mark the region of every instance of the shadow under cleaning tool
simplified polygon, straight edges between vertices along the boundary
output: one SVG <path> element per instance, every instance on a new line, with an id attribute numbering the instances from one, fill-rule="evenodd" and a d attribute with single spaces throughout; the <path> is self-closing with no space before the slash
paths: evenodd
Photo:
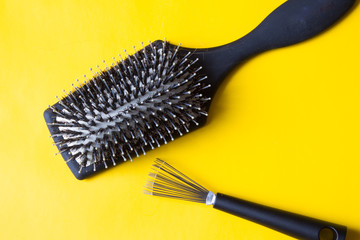
<path id="1" fill-rule="evenodd" d="M 213 208 L 226 212 L 251 221 L 262 225 L 295 238 L 306 240 L 345 240 L 347 228 L 344 226 L 312 218 L 270 207 L 240 199 L 220 193 L 216 194 L 208 190 L 176 169 L 172 166 L 164 161 L 157 159 L 153 165 L 152 172 L 149 173 L 149 179 L 145 187 L 144 193 L 151 195 L 183 200 L 202 203 L 209 205 L 213 205 Z"/>

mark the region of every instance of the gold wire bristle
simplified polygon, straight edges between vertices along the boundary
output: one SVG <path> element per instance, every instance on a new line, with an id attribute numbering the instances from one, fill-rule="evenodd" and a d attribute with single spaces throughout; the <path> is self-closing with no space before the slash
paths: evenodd
<path id="1" fill-rule="evenodd" d="M 165 197 L 183 200 L 202 203 L 206 203 L 206 199 L 208 195 L 209 191 L 205 188 L 179 171 L 169 164 L 162 160 L 156 159 L 152 167 L 152 172 L 149 173 L 149 178 L 145 186 L 144 193 L 147 194 L 156 196 Z"/>

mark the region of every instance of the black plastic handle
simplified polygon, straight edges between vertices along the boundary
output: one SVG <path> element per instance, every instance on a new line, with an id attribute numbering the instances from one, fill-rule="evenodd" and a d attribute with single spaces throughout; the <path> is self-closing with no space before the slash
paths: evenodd
<path id="1" fill-rule="evenodd" d="M 213 86 L 217 86 L 231 69 L 244 60 L 259 53 L 272 49 L 283 47 L 298 43 L 310 38 L 320 33 L 333 24 L 349 10 L 356 0 L 288 0 L 276 9 L 259 24 L 255 29 L 245 36 L 235 41 L 225 45 L 217 47 L 205 49 L 198 49 L 198 56 L 203 66 L 207 68 L 208 75 L 211 77 L 210 81 Z"/>
<path id="2" fill-rule="evenodd" d="M 303 41 L 312 37 L 326 29 L 334 23 L 349 10 L 352 5 L 354 4 L 355 0 L 288 0 L 271 13 L 259 26 L 255 28 L 252 34 L 257 36 L 251 36 L 259 42 L 259 48 L 264 50 L 282 47 L 294 44 Z"/>
<path id="3" fill-rule="evenodd" d="M 328 229 L 332 231 L 333 237 L 329 239 L 340 240 L 345 240 L 347 229 L 345 226 L 340 225 L 316 219 L 304 216 L 258 204 L 232 197 L 224 194 L 217 193 L 214 208 L 240 217 L 262 225 L 283 233 L 292 237 L 305 240 L 320 240 L 320 232 L 324 229 Z"/>

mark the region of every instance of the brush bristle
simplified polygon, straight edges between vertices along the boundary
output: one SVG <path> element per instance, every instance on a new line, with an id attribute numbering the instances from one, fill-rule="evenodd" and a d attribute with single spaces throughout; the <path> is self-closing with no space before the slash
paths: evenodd
<path id="1" fill-rule="evenodd" d="M 211 99 L 203 95 L 203 90 L 209 87 L 203 81 L 207 77 L 200 74 L 201 66 L 196 66 L 197 59 L 188 58 L 192 53 L 180 54 L 177 48 L 168 48 L 165 41 L 161 47 L 157 48 L 151 44 L 139 51 L 123 60 L 114 63 L 113 65 L 97 72 L 92 79 L 81 84 L 69 93 L 54 106 L 50 108 L 56 117 L 52 125 L 56 126 L 58 130 L 53 136 L 59 137 L 58 145 L 60 153 L 66 151 L 70 157 L 67 161 L 75 161 L 80 165 L 80 169 L 92 165 L 96 171 L 96 165 L 102 163 L 107 169 L 108 164 L 115 164 L 121 161 L 132 160 L 131 156 L 138 156 L 145 153 L 147 149 L 152 149 L 160 146 L 189 131 L 190 124 L 198 124 L 197 120 L 203 115 L 207 115 L 204 104 Z"/>

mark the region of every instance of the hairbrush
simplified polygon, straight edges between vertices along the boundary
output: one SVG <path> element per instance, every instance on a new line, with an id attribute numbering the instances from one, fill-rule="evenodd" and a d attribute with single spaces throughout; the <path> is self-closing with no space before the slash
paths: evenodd
<path id="1" fill-rule="evenodd" d="M 166 162 L 159 159 L 157 159 L 153 165 L 152 170 L 149 174 L 149 179 L 145 186 L 144 193 L 151 195 L 189 201 L 201 203 L 208 205 L 213 205 L 213 208 L 226 212 L 251 221 L 298 239 L 309 240 L 345 240 L 347 229 L 345 226 L 340 225 L 316 219 L 301 215 L 262 205 L 220 193 L 216 194 L 208 190 Z"/>
<path id="2" fill-rule="evenodd" d="M 200 49 L 185 48 L 158 40 L 142 48 L 131 55 L 126 52 L 126 58 L 115 61 L 110 67 L 104 62 L 105 69 L 93 72 L 94 76 L 89 81 L 86 77 L 85 81 L 77 86 L 73 85 L 74 90 L 69 92 L 64 91 L 65 96 L 44 112 L 44 117 L 56 146 L 76 178 L 83 179 L 95 173 L 135 157 L 196 129 L 205 124 L 211 100 L 223 79 L 237 64 L 248 58 L 264 51 L 294 44 L 305 40 L 325 30 L 349 10 L 355 0 L 288 0 L 274 11 L 257 27 L 247 35 L 231 43 L 219 47 Z"/>

